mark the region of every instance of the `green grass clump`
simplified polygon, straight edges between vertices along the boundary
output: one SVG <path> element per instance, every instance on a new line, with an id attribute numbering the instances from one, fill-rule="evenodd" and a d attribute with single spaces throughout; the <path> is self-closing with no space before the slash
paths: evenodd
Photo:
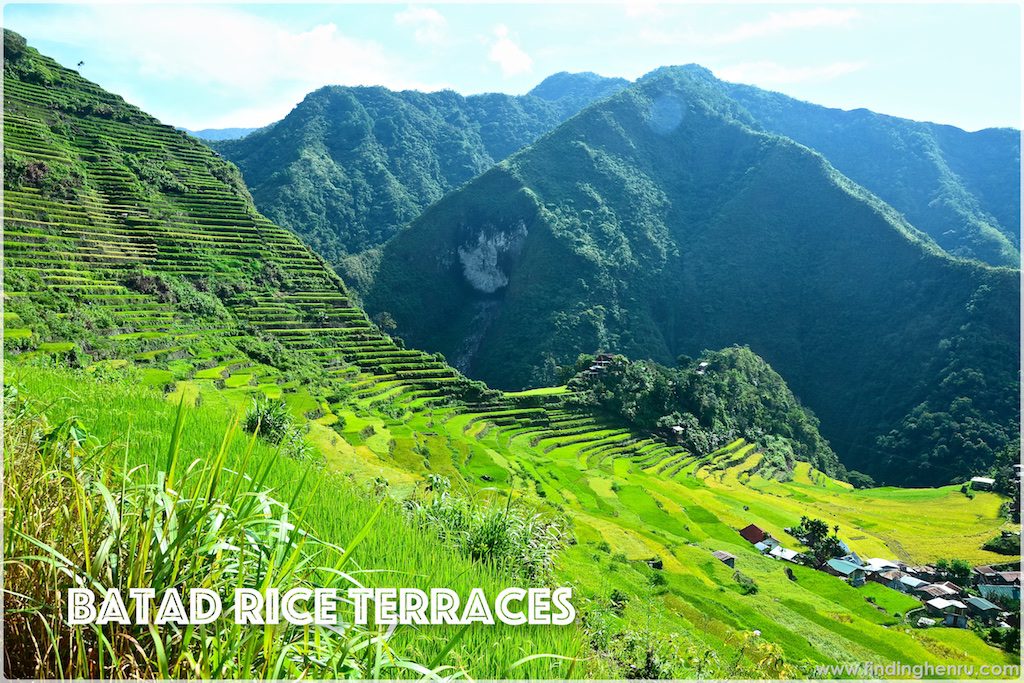
<path id="1" fill-rule="evenodd" d="M 394 654 L 385 632 L 342 623 L 338 627 L 281 625 L 258 628 L 241 626 L 223 618 L 207 625 L 67 625 L 63 596 L 68 587 L 81 586 L 97 590 L 152 587 L 158 602 L 169 589 L 210 588 L 223 597 L 228 611 L 235 588 L 334 588 L 342 591 L 358 583 L 345 572 L 361 532 L 346 549 L 317 538 L 302 527 L 302 513 L 274 497 L 264 485 L 269 464 L 252 460 L 250 477 L 224 467 L 235 424 L 229 425 L 215 458 L 188 462 L 180 446 L 185 413 L 179 408 L 164 466 L 155 471 L 145 466 L 118 468 L 110 466 L 98 441 L 89 437 L 80 421 L 71 419 L 52 427 L 11 389 L 6 392 L 4 442 L 8 468 L 5 561 L 9 593 L 5 615 L 8 665 L 16 676 L 54 678 L 233 678 L 237 677 L 314 678 L 397 676 L 404 670 L 429 677 L 435 673 Z"/>

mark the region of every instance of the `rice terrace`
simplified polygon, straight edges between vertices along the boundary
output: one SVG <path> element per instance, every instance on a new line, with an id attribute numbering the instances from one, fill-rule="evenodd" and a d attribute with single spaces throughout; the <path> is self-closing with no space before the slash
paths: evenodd
<path id="1" fill-rule="evenodd" d="M 629 81 L 553 81 L 553 87 L 500 103 L 451 93 L 325 91 L 297 106 L 289 118 L 235 141 L 205 140 L 156 118 L 38 50 L 19 33 L 4 29 L 3 225 L 4 450 L 4 674 L 14 679 L 463 679 L 856 678 L 868 664 L 972 667 L 1008 679 L 1020 661 L 1019 217 L 1014 238 L 985 233 L 952 247 L 898 216 L 868 180 L 755 121 L 757 93 L 727 101 L 722 85 L 689 66 Z M 653 227 L 674 220 L 694 231 L 698 258 L 723 224 L 769 223 L 773 192 L 769 179 L 806 177 L 808 209 L 859 220 L 858 237 L 801 236 L 837 240 L 821 268 L 868 234 L 923 284 L 899 284 L 931 296 L 946 282 L 935 308 L 893 332 L 913 335 L 906 386 L 897 376 L 882 408 L 881 397 L 821 415 L 805 398 L 848 388 L 833 379 L 805 380 L 808 369 L 754 336 L 719 329 L 686 355 L 666 342 L 645 355 L 643 340 L 687 337 L 646 325 L 647 313 L 628 310 L 652 264 L 696 258 Z M 569 625 L 68 624 L 67 589 L 446 587 L 465 597 L 474 588 L 571 588 L 576 619 Z M 385 215 L 359 197 L 361 182 L 396 221 L 375 245 L 364 231 L 358 249 L 344 238 L 287 224 L 326 201 L 313 194 L 329 187 L 369 215 Z M 443 138 L 448 125 L 508 136 L 504 161 L 493 143 L 469 174 L 424 190 L 422 198 L 397 186 L 426 187 L 427 154 L 468 154 L 476 142 Z M 633 115 L 684 101 L 685 116 L 662 150 L 649 129 L 633 133 Z M 735 184 L 727 198 L 664 161 L 676 155 Z M 308 144 L 282 176 L 252 180 L 288 144 Z M 900 361 L 854 359 L 835 376 L 899 372 Z M 849 460 L 844 440 L 857 420 L 878 437 Z M 848 271 L 889 285 L 885 255 Z M 898 319 L 904 310 L 882 302 L 854 322 Z M 736 282 L 759 274 L 742 257 L 720 264 Z M 969 176 L 957 146 L 935 144 L 961 178 Z M 786 236 L 745 237 L 799 255 Z M 352 184 L 316 176 L 333 158 Z M 682 206 L 689 198 L 721 208 L 716 218 Z M 964 191 L 990 200 L 996 190 L 964 180 Z M 440 327 L 447 306 L 462 306 L 450 329 Z M 724 289 L 720 301 L 692 305 L 735 311 Z M 543 327 L 547 361 L 529 345 Z M 792 319 L 778 335 L 797 334 L 809 321 Z M 544 277 L 586 261 L 593 271 Z M 485 271 L 498 292 L 474 289 Z"/>

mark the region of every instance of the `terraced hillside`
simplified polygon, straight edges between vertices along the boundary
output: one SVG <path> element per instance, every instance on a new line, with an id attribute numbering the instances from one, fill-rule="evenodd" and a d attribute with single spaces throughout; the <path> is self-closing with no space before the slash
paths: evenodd
<path id="1" fill-rule="evenodd" d="M 26 47 L 16 36 L 5 32 L 5 381 L 46 402 L 55 424 L 72 417 L 92 426 L 104 443 L 124 444 L 124 429 L 142 424 L 137 440 L 154 440 L 154 421 L 173 419 L 163 395 L 226 421 L 260 394 L 283 400 L 294 417 L 309 427 L 302 439 L 323 457 L 327 472 L 305 471 L 311 481 L 341 472 L 401 499 L 420 491 L 426 475 L 448 477 L 453 490 L 480 499 L 514 500 L 565 524 L 565 547 L 554 568 L 558 582 L 574 586 L 581 617 L 571 632 L 470 630 L 445 656 L 477 677 L 628 677 L 657 661 L 659 676 L 774 677 L 813 673 L 813 665 L 840 661 L 1002 663 L 1010 658 L 968 630 L 910 628 L 919 602 L 878 585 L 857 589 L 811 568 L 786 566 L 756 552 L 735 530 L 754 522 L 791 546 L 798 542 L 784 531 L 807 513 L 838 525 L 851 548 L 868 556 L 897 557 L 918 563 L 954 556 L 974 562 L 1007 561 L 979 547 L 1003 526 L 1000 497 L 990 492 L 967 497 L 956 488 L 858 490 L 800 463 L 787 482 L 760 476 L 758 448 L 739 439 L 711 453 L 693 453 L 656 435 L 635 432 L 592 413 L 570 409 L 566 387 L 502 394 L 466 380 L 438 357 L 403 348 L 369 322 L 328 268 L 293 236 L 256 213 L 234 169 L 207 149 Z M 409 568 L 411 563 L 388 538 L 376 538 L 373 569 Z M 333 493 L 307 516 L 326 533 L 339 532 L 326 521 L 347 500 Z M 429 660 L 448 642 L 426 629 L 414 633 L 412 648 Z M 542 658 L 514 668 L 520 658 L 543 653 L 574 658 L 574 666 Z M 710 554 L 727 549 L 738 557 L 735 571 Z M 405 546 L 442 567 L 420 539 Z"/>
<path id="2" fill-rule="evenodd" d="M 167 368 L 147 373 L 153 382 L 164 383 L 195 376 L 255 386 L 270 394 L 297 389 L 297 383 L 288 383 L 275 357 L 306 367 L 317 376 L 310 402 L 330 401 L 331 378 L 342 378 L 359 394 L 387 389 L 390 396 L 408 396 L 428 403 L 470 386 L 442 362 L 423 353 L 399 348 L 352 305 L 342 282 L 292 234 L 257 214 L 235 170 L 193 139 L 152 119 L 118 98 L 38 57 L 24 63 L 14 54 L 9 70 L 25 69 L 21 78 L 5 80 L 5 337 L 9 345 L 34 352 L 57 352 L 94 358 L 158 362 Z M 68 80 L 78 88 L 75 99 L 54 85 Z"/>

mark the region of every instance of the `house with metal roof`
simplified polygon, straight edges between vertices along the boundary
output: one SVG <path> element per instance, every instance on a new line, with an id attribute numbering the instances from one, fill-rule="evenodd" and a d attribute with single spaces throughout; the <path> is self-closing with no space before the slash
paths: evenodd
<path id="1" fill-rule="evenodd" d="M 740 535 L 746 540 L 752 544 L 755 544 L 766 540 L 770 535 L 760 528 L 753 524 L 750 524 L 739 531 Z"/>
<path id="2" fill-rule="evenodd" d="M 798 563 L 800 554 L 796 551 L 785 548 L 781 546 L 777 546 L 770 551 L 770 556 L 776 559 L 796 563 Z"/>
<path id="3" fill-rule="evenodd" d="M 970 488 L 976 490 L 992 490 L 995 484 L 995 480 L 991 478 L 977 476 L 979 477 L 972 477 L 970 481 Z"/>
<path id="4" fill-rule="evenodd" d="M 913 576 L 905 575 L 899 578 L 898 583 L 895 587 L 898 590 L 905 593 L 912 593 L 924 586 L 928 585 L 928 582 Z"/>
<path id="5" fill-rule="evenodd" d="M 864 569 L 860 566 L 843 559 L 834 558 L 827 561 L 823 569 L 827 572 L 831 574 L 848 580 L 852 586 L 860 586 L 865 583 L 866 575 Z"/>
<path id="6" fill-rule="evenodd" d="M 962 628 L 967 627 L 967 606 L 963 603 L 957 600 L 951 600 L 944 598 L 933 598 L 925 603 L 930 614 L 942 617 L 944 625 L 953 627 Z"/>
<path id="7" fill-rule="evenodd" d="M 967 605 L 970 614 L 981 621 L 988 622 L 994 621 L 999 615 L 1001 608 L 993 603 L 983 598 L 974 596 L 969 596 L 962 601 Z"/>
<path id="8" fill-rule="evenodd" d="M 725 564 L 730 567 L 735 567 L 736 556 L 723 550 L 713 551 L 713 556 Z"/>

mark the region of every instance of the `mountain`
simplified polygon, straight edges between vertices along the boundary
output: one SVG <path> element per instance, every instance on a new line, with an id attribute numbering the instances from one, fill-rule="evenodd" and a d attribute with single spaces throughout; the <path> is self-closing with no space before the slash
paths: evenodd
<path id="1" fill-rule="evenodd" d="M 764 129 L 790 138 L 823 154 L 836 169 L 900 211 L 910 223 L 924 232 L 950 254 L 975 259 L 994 265 L 1020 266 L 1020 131 L 1009 129 L 987 129 L 972 133 L 950 126 L 915 121 L 882 115 L 863 109 L 847 111 L 823 107 L 750 86 L 721 83 L 725 93 L 744 107 Z"/>
<path id="2" fill-rule="evenodd" d="M 449 91 L 426 93 L 411 91 L 396 92 L 380 87 L 326 87 L 309 94 L 286 118 L 269 128 L 255 132 L 240 140 L 217 142 L 212 146 L 240 168 L 259 210 L 276 222 L 293 230 L 331 262 L 338 263 L 346 254 L 357 253 L 380 245 L 427 206 L 556 126 L 587 104 L 610 94 L 626 84 L 625 80 L 599 77 L 595 74 L 562 74 L 548 78 L 527 95 L 515 96 L 495 93 L 465 96 Z"/>
<path id="3" fill-rule="evenodd" d="M 376 279 L 364 298 L 370 311 L 388 313 L 407 342 L 444 353 L 460 370 L 494 385 L 508 388 L 543 385 L 582 351 L 607 350 L 666 363 L 707 349 L 745 343 L 783 375 L 801 401 L 820 417 L 822 431 L 846 466 L 893 483 L 938 483 L 983 470 L 1017 429 L 1019 309 L 1018 272 L 951 258 L 894 210 L 835 170 L 824 157 L 787 138 L 765 132 L 745 107 L 724 95 L 718 82 L 700 67 L 664 68 L 609 99 L 588 108 L 540 140 L 437 203 L 384 247 Z"/>
<path id="4" fill-rule="evenodd" d="M 181 129 L 194 136 L 206 141 L 221 141 L 241 138 L 258 129 L 256 128 L 236 128 L 212 128 L 199 130 Z"/>
<path id="5" fill-rule="evenodd" d="M 725 349 L 659 372 L 686 385 L 665 407 L 693 409 L 676 424 L 735 439 L 714 451 L 649 432 L 624 403 L 594 408 L 582 383 L 504 395 L 467 381 L 437 356 L 406 348 L 367 318 L 331 269 L 293 234 L 258 213 L 235 168 L 201 144 L 47 58 L 4 31 L 4 445 L 5 573 L 4 666 L 24 678 L 97 677 L 206 679 L 287 673 L 297 678 L 462 675 L 476 679 L 797 678 L 813 676 L 821 664 L 958 662 L 977 667 L 1016 661 L 966 628 L 950 642 L 906 631 L 903 616 L 921 602 L 876 583 L 859 589 L 823 572 L 763 555 L 736 531 L 753 523 L 792 549 L 802 548 L 790 531 L 806 516 L 821 520 L 863 557 L 898 557 L 916 565 L 952 557 L 983 565 L 1013 560 L 981 547 L 1004 528 L 1000 494 L 981 491 L 965 497 L 957 485 L 932 490 L 854 489 L 805 462 L 787 462 L 790 451 L 832 467 L 832 459 L 780 376 L 747 349 Z M 475 588 L 492 598 L 509 585 L 571 586 L 579 614 L 573 625 L 370 629 L 280 625 L 271 630 L 239 628 L 224 618 L 186 632 L 171 625 L 70 625 L 65 618 L 68 586 L 129 589 L 139 576 L 157 578 L 157 600 L 172 587 L 202 584 L 223 595 L 255 575 L 271 588 L 345 588 L 350 574 L 369 587 L 449 587 L 464 599 Z M 632 391 L 657 413 L 657 391 Z M 628 378 L 644 380 L 647 363 L 634 362 Z M 716 559 L 720 550 L 735 557 L 735 568 Z"/>

